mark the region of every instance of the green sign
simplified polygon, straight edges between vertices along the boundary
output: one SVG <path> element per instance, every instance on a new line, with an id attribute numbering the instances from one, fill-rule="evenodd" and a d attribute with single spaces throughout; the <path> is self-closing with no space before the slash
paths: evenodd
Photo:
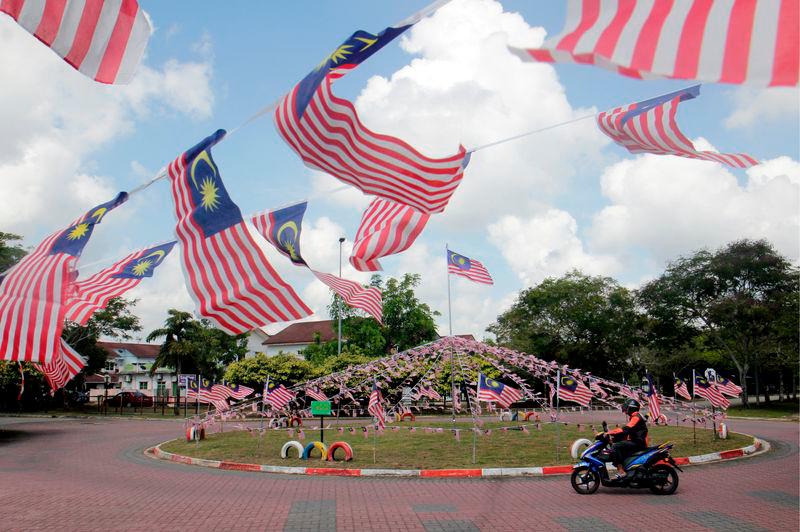
<path id="1" fill-rule="evenodd" d="M 311 401 L 311 414 L 314 416 L 331 416 L 331 401 Z"/>

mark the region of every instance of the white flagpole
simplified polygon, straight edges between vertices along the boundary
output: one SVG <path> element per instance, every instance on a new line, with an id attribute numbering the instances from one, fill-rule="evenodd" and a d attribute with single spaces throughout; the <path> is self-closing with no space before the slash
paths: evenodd
<path id="1" fill-rule="evenodd" d="M 449 261 L 449 251 L 448 244 L 446 244 L 446 254 L 447 278 L 448 300 L 448 308 L 449 330 L 449 336 L 453 336 L 452 327 L 452 321 L 451 298 L 450 284 Z"/>
<path id="2" fill-rule="evenodd" d="M 557 371 L 556 388 L 556 415 L 557 433 L 556 456 L 556 463 L 560 462 L 559 461 L 560 437 L 560 414 L 559 410 L 560 404 L 560 367 Z"/>
<path id="3" fill-rule="evenodd" d="M 695 401 L 696 379 L 696 374 L 694 368 L 692 371 L 693 378 L 692 376 L 692 403 L 693 425 L 693 442 L 696 447 L 696 438 L 696 416 Z"/>

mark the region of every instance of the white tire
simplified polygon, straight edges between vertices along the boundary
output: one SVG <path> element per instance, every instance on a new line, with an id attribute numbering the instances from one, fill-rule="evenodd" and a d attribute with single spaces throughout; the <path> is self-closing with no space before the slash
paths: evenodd
<path id="1" fill-rule="evenodd" d="M 296 449 L 298 453 L 298 457 L 302 457 L 304 449 L 303 445 L 297 441 L 293 440 L 285 443 L 282 448 L 280 454 L 282 459 L 286 459 L 288 456 L 288 452 L 290 448 Z"/>
<path id="2" fill-rule="evenodd" d="M 720 439 L 727 439 L 728 435 L 728 431 L 727 424 L 725 423 L 720 423 L 719 428 L 718 434 Z"/>
<path id="3" fill-rule="evenodd" d="M 512 415 L 510 411 L 504 411 L 499 415 L 499 420 L 502 422 L 510 422 L 512 419 Z"/>
<path id="4" fill-rule="evenodd" d="M 583 438 L 579 438 L 572 443 L 571 450 L 571 455 L 573 459 L 579 459 L 580 455 L 586 448 L 592 444 L 591 440 Z"/>

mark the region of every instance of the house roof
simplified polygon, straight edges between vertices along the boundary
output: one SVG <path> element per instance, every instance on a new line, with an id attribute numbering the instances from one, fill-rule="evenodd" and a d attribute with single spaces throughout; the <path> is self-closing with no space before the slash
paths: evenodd
<path id="1" fill-rule="evenodd" d="M 452 336 L 455 337 L 473 341 L 476 341 L 475 337 L 471 334 L 458 334 Z M 448 336 L 444 335 L 438 335 L 439 338 L 445 338 Z"/>
<path id="2" fill-rule="evenodd" d="M 316 334 L 319 334 L 321 342 L 331 341 L 337 337 L 333 326 L 334 320 L 323 320 L 321 321 L 310 321 L 293 323 L 264 341 L 261 345 L 279 345 L 306 344 L 314 342 Z"/>
<path id="3" fill-rule="evenodd" d="M 138 358 L 149 359 L 155 359 L 159 352 L 161 346 L 156 344 L 132 343 L 104 342 L 97 342 L 97 345 L 108 351 L 109 355 L 118 356 L 117 349 L 123 349 L 128 351 Z"/>

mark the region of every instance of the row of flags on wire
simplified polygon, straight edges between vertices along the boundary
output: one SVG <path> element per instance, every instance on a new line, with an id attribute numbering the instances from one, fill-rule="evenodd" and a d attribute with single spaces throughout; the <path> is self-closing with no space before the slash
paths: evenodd
<path id="1" fill-rule="evenodd" d="M 362 215 L 350 261 L 358 271 L 379 271 L 380 259 L 411 247 L 432 214 L 442 213 L 463 178 L 472 153 L 460 145 L 453 154 L 440 158 L 428 157 L 402 139 L 374 132 L 363 125 L 353 104 L 333 93 L 333 84 L 448 0 L 438 0 L 423 10 L 377 34 L 357 30 L 293 88 L 275 107 L 273 117 L 278 133 L 307 166 L 323 171 L 375 198 Z M 514 50 L 526 60 L 551 62 L 566 61 L 595 64 L 635 78 L 664 77 L 767 86 L 798 86 L 798 3 L 793 0 L 753 3 L 667 2 L 601 2 L 597 0 L 568 0 L 568 16 L 564 32 L 536 50 Z M 229 334 L 240 334 L 272 322 L 298 320 L 312 312 L 269 263 L 223 184 L 210 150 L 226 136 L 221 129 L 177 157 L 167 168 L 177 221 L 175 229 L 187 285 L 201 315 Z M 77 279 L 77 261 L 94 228 L 106 214 L 128 200 L 125 192 L 79 217 L 66 229 L 53 233 L 0 279 L 0 353 L 3 359 L 36 362 L 55 384 L 67 380 L 81 362 L 60 339 L 65 318 L 84 323 L 92 312 L 150 275 L 175 245 L 175 241 L 136 252 L 86 280 Z M 124 83 L 132 78 L 153 28 L 135 0 L 97 2 L 28 0 L 0 0 L 0 9 L 86 76 L 104 83 Z M 598 127 L 613 140 L 631 152 L 681 156 L 744 168 L 758 163 L 748 154 L 699 152 L 676 125 L 677 106 L 699 96 L 699 85 L 598 114 Z M 379 291 L 308 268 L 351 305 L 380 319 Z M 294 264 L 308 266 L 299 254 L 299 227 L 279 226 L 275 233 L 262 223 L 262 236 L 286 252 Z M 493 282 L 481 262 L 448 251 L 448 272 L 482 283 Z"/>

